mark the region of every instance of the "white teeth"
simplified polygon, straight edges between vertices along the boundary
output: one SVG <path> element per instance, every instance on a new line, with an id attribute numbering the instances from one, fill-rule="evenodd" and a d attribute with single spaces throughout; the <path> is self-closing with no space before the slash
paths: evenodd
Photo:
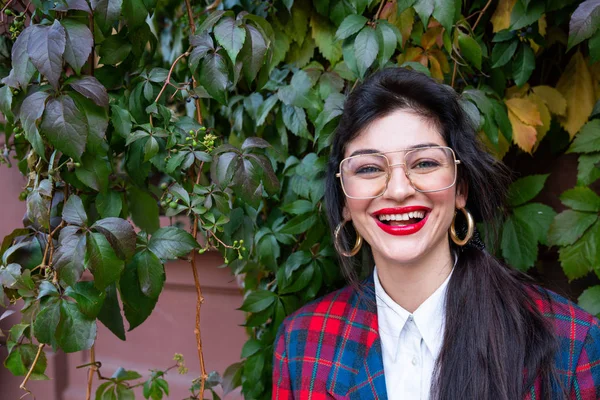
<path id="1" fill-rule="evenodd" d="M 384 221 L 408 221 L 409 219 L 416 218 L 421 218 L 421 219 L 425 217 L 425 212 L 423 211 L 414 211 L 412 212 L 400 214 L 382 214 L 378 215 L 379 220 Z"/>

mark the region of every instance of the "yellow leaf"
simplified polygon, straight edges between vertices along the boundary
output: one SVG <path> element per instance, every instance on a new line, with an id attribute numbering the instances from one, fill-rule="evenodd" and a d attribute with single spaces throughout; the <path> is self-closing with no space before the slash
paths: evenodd
<path id="1" fill-rule="evenodd" d="M 401 33 L 402 37 L 402 47 L 404 47 L 412 32 L 413 27 L 414 23 L 414 16 L 415 12 L 413 7 L 409 7 L 401 13 L 395 24 L 399 29 Z"/>
<path id="2" fill-rule="evenodd" d="M 549 86 L 541 85 L 532 88 L 533 92 L 543 100 L 550 112 L 557 115 L 564 116 L 566 112 L 567 103 L 565 99 L 561 93 L 556 89 Z"/>
<path id="3" fill-rule="evenodd" d="M 511 111 L 510 107 L 508 113 L 509 120 L 512 126 L 513 130 L 513 142 L 519 146 L 523 150 L 531 154 L 533 148 L 536 143 L 537 137 L 537 130 L 533 126 L 523 123 L 517 115 Z"/>
<path id="4" fill-rule="evenodd" d="M 593 84 L 593 79 L 588 66 L 582 54 L 578 51 L 572 58 L 558 81 L 556 88 L 564 97 L 567 104 L 566 117 L 560 118 L 561 124 L 569 133 L 572 139 L 580 129 L 587 121 L 593 109 L 596 97 Z"/>
<path id="5" fill-rule="evenodd" d="M 421 40 L 421 46 L 426 50 L 430 49 L 434 44 L 438 43 L 443 31 L 443 27 L 441 25 L 428 28 L 426 32 L 422 35 Z"/>
<path id="6" fill-rule="evenodd" d="M 527 97 L 536 104 L 540 115 L 540 119 L 542 124 L 536 127 L 537 133 L 537 137 L 535 145 L 533 149 L 534 153 L 537 149 L 537 148 L 549 130 L 551 122 L 551 115 L 549 110 L 543 99 L 535 93 L 532 93 Z"/>
<path id="7" fill-rule="evenodd" d="M 491 18 L 491 21 L 493 25 L 493 31 L 494 33 L 504 29 L 507 29 L 510 25 L 510 17 L 514 6 L 517 0 L 499 0 L 498 5 L 494 13 Z"/>
<path id="8" fill-rule="evenodd" d="M 443 82 L 444 78 L 440 64 L 436 58 L 429 54 L 428 59 L 430 64 L 430 68 L 431 76 L 435 79 L 436 79 Z"/>
<path id="9" fill-rule="evenodd" d="M 443 72 L 445 73 L 449 73 L 450 72 L 450 68 L 449 63 L 444 52 L 438 49 L 433 49 L 429 51 L 430 56 L 432 56 L 436 58 L 436 59 L 439 63 Z"/>
<path id="10" fill-rule="evenodd" d="M 409 61 L 413 61 L 420 62 L 422 57 L 423 57 L 423 49 L 422 49 L 418 47 L 410 47 L 412 48 L 407 48 L 404 53 L 400 54 L 397 59 L 399 64 L 403 64 L 405 62 Z M 427 66 L 426 63 L 425 66 Z M 426 61 L 426 56 L 425 59 Z"/>
<path id="11" fill-rule="evenodd" d="M 521 98 L 525 96 L 529 90 L 530 86 L 529 87 L 529 83 L 525 83 L 523 86 L 519 87 L 515 85 L 506 89 L 505 94 L 505 98 L 508 99 L 516 97 Z"/>
<path id="12" fill-rule="evenodd" d="M 504 101 L 510 111 L 523 123 L 527 125 L 534 126 L 538 126 L 543 124 L 541 119 L 540 114 L 538 107 L 535 102 L 527 98 L 512 98 Z"/>
<path id="13" fill-rule="evenodd" d="M 490 153 L 500 160 L 504 158 L 510 147 L 510 143 L 506 139 L 503 134 L 499 131 L 498 145 L 493 145 L 487 136 L 484 131 L 480 131 L 479 134 L 481 140 L 487 148 Z"/>
<path id="14" fill-rule="evenodd" d="M 545 13 L 538 21 L 538 28 L 540 35 L 544 36 L 546 35 L 547 25 L 547 21 Z"/>

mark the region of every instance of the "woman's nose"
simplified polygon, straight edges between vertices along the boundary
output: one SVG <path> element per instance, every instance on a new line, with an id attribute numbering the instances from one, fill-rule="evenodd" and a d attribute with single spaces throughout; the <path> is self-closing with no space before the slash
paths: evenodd
<path id="1" fill-rule="evenodd" d="M 390 176 L 387 187 L 383 195 L 383 197 L 398 201 L 401 201 L 417 192 L 412 185 L 410 180 L 406 174 L 405 165 L 403 164 L 396 164 L 390 167 Z"/>

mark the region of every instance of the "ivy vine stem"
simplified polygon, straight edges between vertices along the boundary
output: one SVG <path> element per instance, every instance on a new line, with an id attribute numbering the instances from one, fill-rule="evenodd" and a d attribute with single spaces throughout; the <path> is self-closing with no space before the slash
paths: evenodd
<path id="1" fill-rule="evenodd" d="M 472 28 L 473 32 L 479 23 L 482 17 L 485 13 L 492 2 L 492 0 L 488 0 L 488 1 L 484 7 L 480 12 L 478 17 Z"/>
<path id="2" fill-rule="evenodd" d="M 27 389 L 26 385 L 29 380 L 38 361 L 45 346 L 45 344 L 41 343 L 38 345 L 38 349 L 36 355 L 30 368 L 28 372 L 20 386 L 20 389 L 24 390 L 27 394 L 32 393 Z"/>
<path id="3" fill-rule="evenodd" d="M 90 366 L 89 370 L 88 375 L 87 389 L 86 400 L 91 400 L 92 391 L 93 377 L 97 369 L 97 365 L 95 359 L 95 344 L 91 346 L 90 353 Z"/>

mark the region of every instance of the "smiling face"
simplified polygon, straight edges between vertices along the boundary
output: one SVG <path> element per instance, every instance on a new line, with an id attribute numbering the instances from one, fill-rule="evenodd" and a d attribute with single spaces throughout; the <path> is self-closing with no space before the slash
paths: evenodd
<path id="1" fill-rule="evenodd" d="M 448 232 L 456 208 L 463 208 L 466 203 L 466 195 L 457 191 L 457 185 L 437 192 L 423 193 L 416 190 L 406 176 L 402 165 L 396 165 L 406 162 L 403 152 L 396 151 L 421 146 L 447 146 L 436 125 L 409 110 L 398 110 L 390 114 L 374 121 L 346 146 L 344 157 L 371 150 L 386 154 L 392 167 L 387 189 L 380 197 L 369 199 L 355 199 L 346 197 L 346 204 L 344 208 L 344 218 L 352 221 L 357 231 L 370 245 L 378 268 L 385 265 L 408 264 L 418 264 L 436 259 L 440 260 L 450 256 Z"/>

